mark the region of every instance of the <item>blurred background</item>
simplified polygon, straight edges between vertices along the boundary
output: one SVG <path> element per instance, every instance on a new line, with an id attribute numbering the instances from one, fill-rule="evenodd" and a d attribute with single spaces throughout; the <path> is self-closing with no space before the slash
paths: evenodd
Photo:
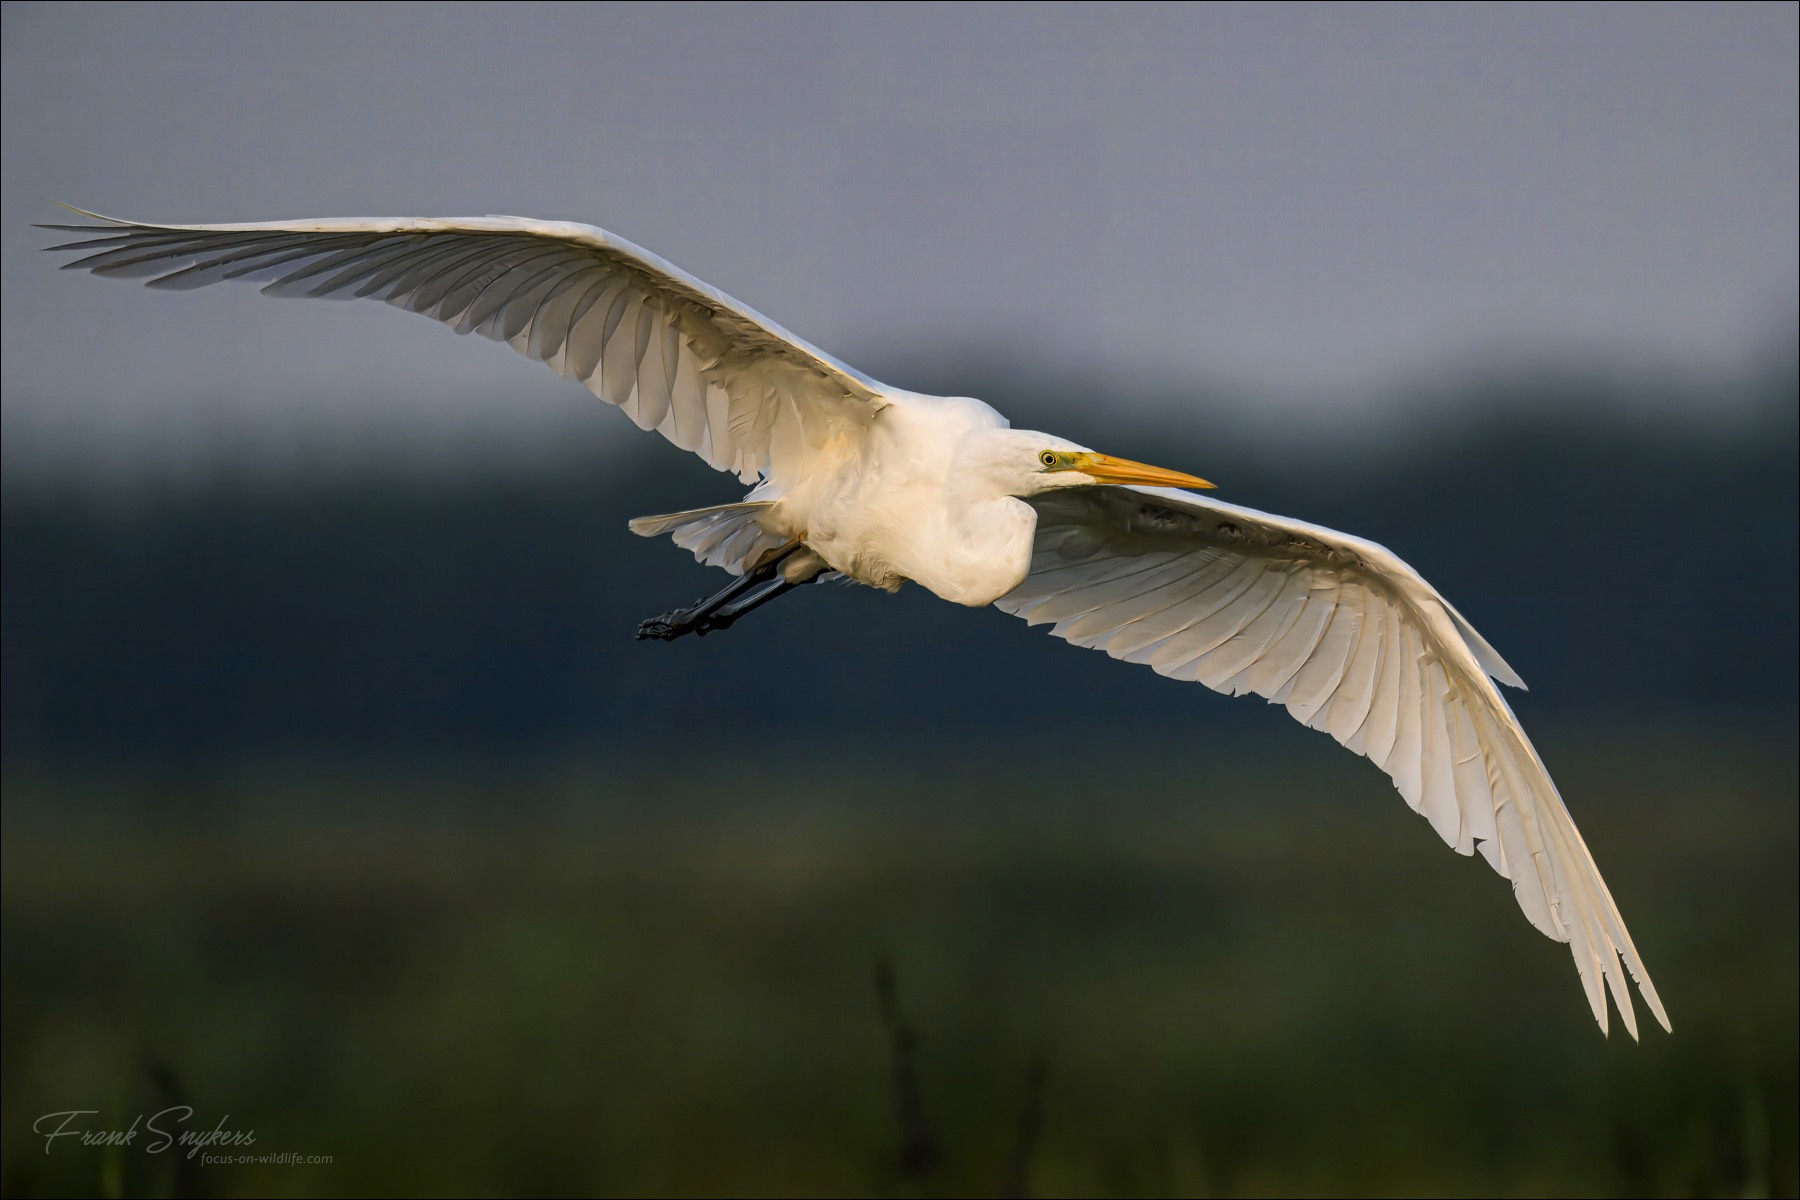
<path id="1" fill-rule="evenodd" d="M 1793 1194 L 1796 1189 L 1796 110 L 1796 6 L 523 6 L 9 5 L 3 9 L 3 958 L 0 980 L 0 1189 L 7 1194 Z M 1491 872 L 1448 853 L 1373 767 L 1274 712 L 1066 647 L 997 612 L 958 611 L 921 593 L 814 589 L 705 642 L 634 643 L 634 623 L 717 585 L 678 549 L 629 536 L 628 516 L 731 500 L 735 486 L 516 355 L 378 306 L 276 303 L 240 287 L 164 295 L 53 269 L 54 201 L 152 221 L 507 212 L 604 224 L 893 385 L 986 398 L 1019 423 L 1219 480 L 1224 498 L 1374 537 L 1439 585 L 1534 686 L 1514 700 L 1604 869 L 1677 1028 L 1599 1036 L 1565 950 L 1534 933 Z M 315 1162 L 218 1165 L 34 1134 L 42 1114 L 95 1109 L 77 1128 L 114 1128 L 173 1105 Z"/>

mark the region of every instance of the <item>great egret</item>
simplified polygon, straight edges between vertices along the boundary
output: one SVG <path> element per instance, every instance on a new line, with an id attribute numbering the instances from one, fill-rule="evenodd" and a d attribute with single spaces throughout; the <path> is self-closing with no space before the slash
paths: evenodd
<path id="1" fill-rule="evenodd" d="M 1634 1039 L 1639 1034 L 1621 959 L 1658 1022 L 1671 1026 L 1611 896 L 1545 768 L 1494 681 L 1523 687 L 1517 675 L 1451 604 L 1389 550 L 1360 538 L 1196 495 L 1211 484 L 1193 476 L 1108 456 L 1048 434 L 1017 429 L 981 400 L 920 395 L 884 386 L 649 252 L 594 226 L 517 218 L 312 220 L 263 224 L 151 225 L 77 212 L 97 224 L 49 226 L 93 236 L 52 248 L 89 253 L 65 266 L 181 290 L 230 279 L 262 280 L 269 295 L 375 298 L 509 344 L 753 488 L 743 501 L 631 521 L 635 533 L 662 535 L 738 578 L 713 598 L 644 623 L 638 636 L 666 638 L 721 628 L 791 587 L 834 573 L 888 591 L 910 580 L 957 604 L 1000 607 L 1073 643 L 1231 694 L 1258 693 L 1377 764 L 1444 841 L 1466 856 L 1480 850 L 1539 931 L 1570 946 L 1593 1014 L 1604 1032 L 1609 1020 L 1602 979 Z"/>

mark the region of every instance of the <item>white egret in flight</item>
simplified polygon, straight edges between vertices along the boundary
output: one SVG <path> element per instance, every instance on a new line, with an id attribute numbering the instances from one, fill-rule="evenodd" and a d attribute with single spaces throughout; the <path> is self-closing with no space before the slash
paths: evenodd
<path id="1" fill-rule="evenodd" d="M 1195 491 L 1213 486 L 1194 476 L 1107 455 L 1049 434 L 1017 429 L 981 400 L 919 395 L 886 386 L 809 345 L 751 309 L 635 245 L 593 226 L 516 218 L 311 220 L 265 224 L 149 225 L 83 214 L 96 223 L 54 226 L 86 236 L 53 249 L 86 252 L 67 266 L 174 290 L 245 278 L 280 296 L 372 297 L 510 345 L 753 488 L 741 501 L 631 521 L 635 533 L 661 535 L 737 578 L 714 597 L 642 624 L 639 637 L 667 638 L 719 629 L 791 588 L 830 575 L 893 591 L 909 580 L 956 604 L 999 607 L 1074 643 L 1233 695 L 1255 692 L 1384 769 L 1404 798 L 1460 854 L 1482 853 L 1539 931 L 1569 945 L 1595 1019 L 1606 1030 L 1608 987 L 1629 1032 L 1638 1034 L 1625 971 L 1665 1030 L 1670 1024 L 1612 897 L 1540 758 L 1495 683 L 1523 686 L 1516 674 L 1448 601 L 1388 549 L 1341 532 L 1216 501 Z"/>

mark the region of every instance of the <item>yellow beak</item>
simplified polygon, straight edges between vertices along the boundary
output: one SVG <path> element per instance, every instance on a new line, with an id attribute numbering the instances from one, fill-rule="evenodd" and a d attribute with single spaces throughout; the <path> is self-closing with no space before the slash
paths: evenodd
<path id="1" fill-rule="evenodd" d="M 1137 462 L 1096 453 L 1084 453 L 1078 456 L 1073 468 L 1106 484 L 1143 484 L 1181 488 L 1212 489 L 1217 485 L 1198 477 Z"/>

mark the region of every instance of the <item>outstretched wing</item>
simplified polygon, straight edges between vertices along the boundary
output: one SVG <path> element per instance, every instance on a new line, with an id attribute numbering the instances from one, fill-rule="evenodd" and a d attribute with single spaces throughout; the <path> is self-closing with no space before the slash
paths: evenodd
<path id="1" fill-rule="evenodd" d="M 1111 488 L 1060 490 L 1033 498 L 1039 521 L 1030 573 L 998 606 L 1071 642 L 1233 695 L 1255 692 L 1383 768 L 1408 803 L 1460 854 L 1480 853 L 1512 886 L 1524 913 L 1545 935 L 1569 943 L 1594 1015 L 1604 1031 L 1608 1023 L 1603 979 L 1634 1039 L 1637 1025 L 1620 959 L 1663 1028 L 1670 1023 L 1600 873 L 1535 750 L 1493 680 L 1523 686 L 1515 674 L 1449 603 L 1391 551 L 1340 533 L 1171 489 Z"/>
<path id="2" fill-rule="evenodd" d="M 593 226 L 501 216 L 464 219 L 357 219 L 209 225 L 150 225 L 85 214 L 95 224 L 47 226 L 93 236 L 50 248 L 88 253 L 64 266 L 108 276 L 147 277 L 151 288 L 187 289 L 234 278 L 264 282 L 264 294 L 312 297 L 373 297 L 436 319 L 463 333 L 475 332 L 510 345 L 622 409 L 638 424 L 751 483 L 761 474 L 778 482 L 801 473 L 810 456 L 840 437 L 858 436 L 881 405 L 882 385 L 809 345 L 746 306 L 631 243 Z"/>

